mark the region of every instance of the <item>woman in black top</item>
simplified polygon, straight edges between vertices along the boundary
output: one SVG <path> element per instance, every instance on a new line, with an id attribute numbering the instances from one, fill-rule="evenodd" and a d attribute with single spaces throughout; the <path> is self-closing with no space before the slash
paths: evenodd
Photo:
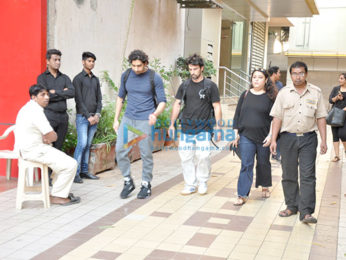
<path id="1" fill-rule="evenodd" d="M 334 106 L 338 108 L 342 109 L 346 111 L 346 73 L 342 73 L 339 77 L 339 81 L 340 85 L 333 88 L 329 98 L 329 102 Z M 333 140 L 333 144 L 335 155 L 335 156 L 332 161 L 336 162 L 340 160 L 339 151 L 339 140 L 341 140 L 343 144 L 345 152 L 345 156 L 346 154 L 346 120 L 343 126 L 344 127 L 332 127 Z"/>
<path id="2" fill-rule="evenodd" d="M 266 198 L 269 197 L 269 188 L 272 184 L 271 175 L 270 152 L 269 147 L 271 140 L 271 136 L 270 132 L 272 119 L 269 114 L 275 100 L 277 93 L 276 89 L 271 82 L 266 71 L 262 69 L 257 69 L 252 72 L 250 89 L 243 92 L 237 105 L 233 122 L 233 127 L 236 131 L 236 138 L 231 144 L 237 147 L 239 142 L 241 158 L 241 168 L 238 181 L 238 200 L 233 204 L 238 206 L 242 205 L 247 201 L 253 181 L 253 175 L 254 159 L 256 154 L 256 187 L 262 186 L 262 196 Z"/>

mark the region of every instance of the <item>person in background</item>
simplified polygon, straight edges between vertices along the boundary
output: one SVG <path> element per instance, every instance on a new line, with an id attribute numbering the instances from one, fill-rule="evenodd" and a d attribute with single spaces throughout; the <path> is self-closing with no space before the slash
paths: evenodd
<path id="1" fill-rule="evenodd" d="M 75 91 L 70 78 L 66 75 L 60 72 L 61 58 L 62 55 L 60 51 L 55 49 L 48 49 L 46 55 L 47 68 L 46 71 L 39 75 L 37 79 L 37 84 L 45 86 L 49 93 L 49 104 L 45 107 L 44 111 L 47 118 L 49 122 L 58 136 L 57 140 L 53 142 L 53 146 L 59 150 L 62 148 L 68 128 L 68 122 L 67 105 L 66 100 L 74 97 Z"/>
<path id="2" fill-rule="evenodd" d="M 256 187 L 262 186 L 262 197 L 267 198 L 271 195 L 269 189 L 272 185 L 270 154 L 269 146 L 271 142 L 271 123 L 272 119 L 269 114 L 275 100 L 277 94 L 277 90 L 270 80 L 267 71 L 263 69 L 257 69 L 252 72 L 250 89 L 242 93 L 239 99 L 235 113 L 233 124 L 236 134 L 236 138 L 231 144 L 236 147 L 240 145 L 241 167 L 238 180 L 238 198 L 233 205 L 240 206 L 247 202 L 250 192 L 253 180 L 253 172 L 255 156 L 256 156 Z"/>
<path id="3" fill-rule="evenodd" d="M 97 125 L 101 117 L 102 101 L 102 97 L 99 79 L 91 72 L 95 65 L 96 57 L 92 52 L 84 52 L 82 55 L 83 70 L 73 79 L 73 83 L 75 90 L 76 114 L 77 144 L 74 154 L 74 157 L 78 163 L 78 167 L 74 181 L 76 183 L 83 183 L 82 178 L 96 180 L 100 178 L 88 172 L 90 148 L 94 135 L 97 129 Z"/>
<path id="4" fill-rule="evenodd" d="M 329 97 L 329 103 L 338 108 L 342 109 L 346 111 L 346 73 L 341 73 L 339 76 L 339 83 L 340 85 L 333 88 Z M 339 142 L 341 141 L 342 142 L 344 147 L 345 155 L 346 157 L 346 119 L 342 127 L 331 127 L 332 131 L 333 139 L 333 144 L 335 155 L 333 159 L 332 158 L 332 162 L 336 162 L 340 160 Z"/>
<path id="5" fill-rule="evenodd" d="M 29 93 L 31 100 L 24 105 L 19 111 L 16 119 L 15 142 L 16 151 L 17 149 L 21 157 L 26 160 L 45 164 L 54 171 L 54 179 L 52 185 L 50 200 L 52 204 L 56 204 L 64 206 L 75 204 L 80 202 L 80 198 L 73 195 L 70 191 L 77 168 L 77 164 L 76 160 L 50 145 L 57 140 L 57 135 L 48 121 L 44 113 L 44 108 L 49 104 L 49 95 L 47 89 L 41 85 L 34 85 L 29 88 Z"/>
<path id="6" fill-rule="evenodd" d="M 273 66 L 268 69 L 268 73 L 271 81 L 272 81 L 273 85 L 276 86 L 277 90 L 279 91 L 283 88 L 283 84 L 280 82 L 281 72 L 278 66 Z M 273 153 L 272 158 L 272 159 L 277 160 L 279 163 L 281 159 L 280 149 L 279 138 L 277 141 L 277 150 L 275 156 Z"/>

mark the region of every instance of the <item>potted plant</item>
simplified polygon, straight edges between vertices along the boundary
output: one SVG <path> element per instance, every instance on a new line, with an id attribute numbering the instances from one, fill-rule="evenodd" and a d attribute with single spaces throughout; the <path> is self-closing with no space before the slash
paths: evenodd
<path id="1" fill-rule="evenodd" d="M 115 166 L 115 150 L 116 134 L 113 128 L 114 116 L 114 103 L 107 103 L 102 109 L 101 113 L 101 117 L 90 149 L 89 164 L 89 172 L 95 174 L 103 171 L 109 169 L 113 169 Z"/>

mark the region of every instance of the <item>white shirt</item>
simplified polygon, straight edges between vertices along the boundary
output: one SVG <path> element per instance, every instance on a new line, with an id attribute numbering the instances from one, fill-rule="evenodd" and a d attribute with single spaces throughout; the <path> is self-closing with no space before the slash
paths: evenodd
<path id="1" fill-rule="evenodd" d="M 44 109 L 38 103 L 33 100 L 31 100 L 22 107 L 18 113 L 16 120 L 15 137 L 15 149 L 28 152 L 33 148 L 37 148 L 38 145 L 44 145 L 42 136 L 54 130 L 51 126 L 44 113 Z"/>

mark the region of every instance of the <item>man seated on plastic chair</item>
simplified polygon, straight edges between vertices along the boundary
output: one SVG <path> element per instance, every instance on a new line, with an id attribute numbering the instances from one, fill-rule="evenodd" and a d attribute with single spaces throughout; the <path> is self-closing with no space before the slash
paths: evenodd
<path id="1" fill-rule="evenodd" d="M 70 191 L 77 168 L 77 164 L 76 160 L 55 148 L 51 146 L 51 143 L 57 140 L 57 136 L 46 117 L 43 108 L 47 106 L 49 101 L 49 95 L 47 89 L 41 85 L 34 85 L 30 87 L 29 92 L 31 100 L 22 107 L 18 113 L 16 121 L 15 138 L 15 145 L 23 159 L 44 164 L 51 168 L 54 173 L 53 184 L 50 199 L 52 204 L 57 204 L 66 206 L 80 202 L 80 198 L 74 196 Z"/>

